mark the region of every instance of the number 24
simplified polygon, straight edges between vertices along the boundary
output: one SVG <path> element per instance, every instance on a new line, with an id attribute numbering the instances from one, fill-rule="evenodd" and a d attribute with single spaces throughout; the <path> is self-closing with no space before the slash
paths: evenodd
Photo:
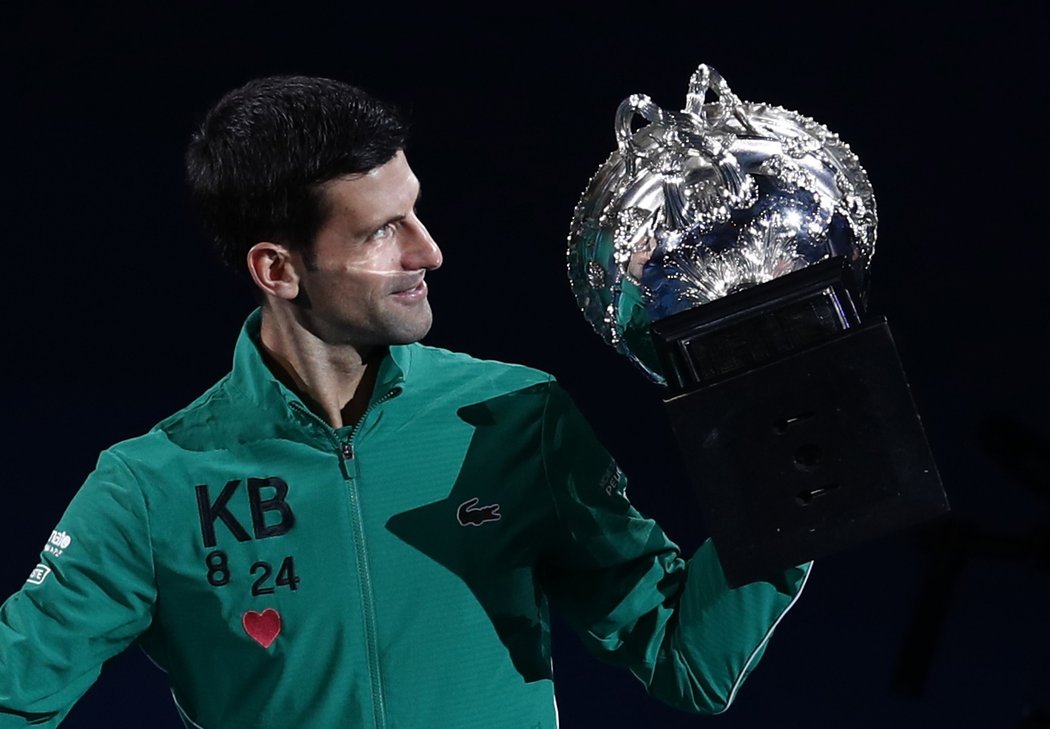
<path id="1" fill-rule="evenodd" d="M 258 572 L 262 572 L 252 585 L 251 592 L 253 596 L 271 594 L 275 593 L 275 586 L 266 584 L 273 573 L 273 568 L 271 564 L 263 561 L 253 563 L 249 571 L 253 576 Z M 294 559 L 289 555 L 282 561 L 273 584 L 279 587 L 284 586 L 296 591 L 300 579 L 295 573 Z"/>

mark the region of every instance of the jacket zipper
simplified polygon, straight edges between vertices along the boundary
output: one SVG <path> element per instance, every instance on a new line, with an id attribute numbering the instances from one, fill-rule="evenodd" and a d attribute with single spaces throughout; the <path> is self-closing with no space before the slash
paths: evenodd
<path id="1" fill-rule="evenodd" d="M 362 511 L 352 468 L 349 462 L 355 458 L 353 441 L 369 413 L 381 404 L 401 393 L 401 387 L 395 387 L 367 407 L 345 441 L 340 442 L 331 426 L 298 403 L 293 403 L 297 410 L 309 415 L 323 424 L 339 456 L 342 473 L 347 486 L 351 506 L 352 534 L 355 546 L 355 553 L 359 567 L 359 586 L 362 596 L 363 617 L 365 625 L 366 651 L 368 662 L 375 723 L 376 729 L 384 729 L 386 722 L 382 680 L 379 663 L 372 584 L 368 566 L 368 557 L 365 543 Z"/>
<path id="2" fill-rule="evenodd" d="M 353 441 L 369 413 L 375 408 L 400 393 L 400 388 L 394 388 L 367 407 L 344 442 L 337 444 L 343 468 L 344 478 L 348 486 L 348 494 L 351 506 L 352 528 L 359 571 L 359 587 L 362 597 L 362 608 L 365 625 L 366 651 L 369 666 L 375 723 L 376 729 L 381 729 L 386 726 L 385 708 L 382 677 L 378 657 L 377 634 L 373 594 L 360 500 L 352 466 L 348 462 L 355 458 Z"/>

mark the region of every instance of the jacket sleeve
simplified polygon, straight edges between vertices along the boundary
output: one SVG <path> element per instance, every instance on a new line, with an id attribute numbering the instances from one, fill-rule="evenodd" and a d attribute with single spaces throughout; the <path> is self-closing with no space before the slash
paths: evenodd
<path id="1" fill-rule="evenodd" d="M 794 568 L 766 580 L 731 590 L 727 585 L 712 544 L 707 541 L 688 561 L 682 558 L 678 548 L 653 521 L 643 517 L 628 503 L 625 479 L 564 392 L 553 382 L 544 415 L 543 457 L 558 527 L 544 558 L 543 586 L 560 613 L 572 624 L 592 652 L 604 660 L 630 669 L 656 698 L 679 708 L 700 713 L 721 713 L 731 704 L 742 682 L 760 658 L 775 626 L 797 598 L 808 575 L 809 565 Z"/>
<path id="2" fill-rule="evenodd" d="M 104 451 L 95 469 L 72 501 L 41 553 L 40 564 L 33 570 L 25 585 L 0 607 L 0 728 L 34 726 L 56 727 L 74 703 L 98 677 L 102 663 L 119 652 L 148 627 L 156 594 L 147 510 L 139 484 L 118 456 Z"/>

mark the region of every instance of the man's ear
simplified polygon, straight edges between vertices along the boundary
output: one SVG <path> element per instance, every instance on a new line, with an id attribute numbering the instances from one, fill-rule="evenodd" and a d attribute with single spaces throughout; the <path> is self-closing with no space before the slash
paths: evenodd
<path id="1" fill-rule="evenodd" d="M 292 254 L 286 246 L 271 242 L 258 242 L 247 253 L 247 263 L 249 272 L 254 282 L 266 295 L 290 301 L 299 296 L 299 275 L 292 262 Z"/>

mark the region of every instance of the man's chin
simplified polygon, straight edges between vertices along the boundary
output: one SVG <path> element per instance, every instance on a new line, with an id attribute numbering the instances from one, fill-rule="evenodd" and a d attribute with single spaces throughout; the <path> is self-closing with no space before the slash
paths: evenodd
<path id="1" fill-rule="evenodd" d="M 418 342 L 424 338 L 429 332 L 433 323 L 433 318 L 430 311 L 429 306 L 426 307 L 426 316 L 411 322 L 403 322 L 402 325 L 394 328 L 389 333 L 389 344 L 394 345 L 404 345 Z"/>

